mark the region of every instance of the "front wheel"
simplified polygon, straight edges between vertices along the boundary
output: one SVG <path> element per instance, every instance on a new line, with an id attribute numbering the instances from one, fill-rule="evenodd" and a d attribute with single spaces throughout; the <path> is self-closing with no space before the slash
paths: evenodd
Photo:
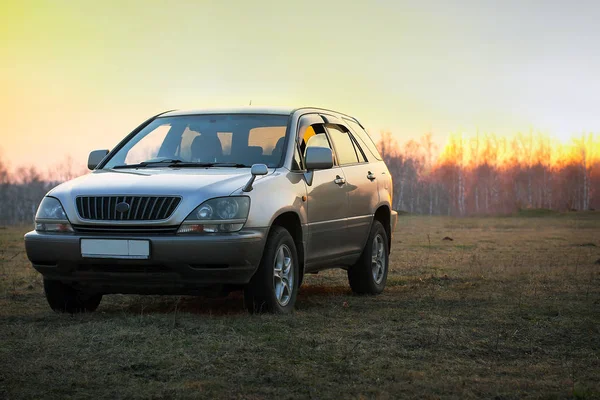
<path id="1" fill-rule="evenodd" d="M 244 299 L 246 308 L 252 313 L 259 313 L 263 312 L 284 314 L 293 312 L 298 289 L 299 275 L 296 246 L 292 237 L 286 229 L 274 225 L 270 230 L 263 256 L 258 269 L 248 285 L 244 290 Z"/>
<path id="2" fill-rule="evenodd" d="M 383 226 L 379 221 L 374 220 L 368 239 L 362 254 L 357 263 L 348 269 L 348 277 L 349 283 L 353 292 L 359 294 L 378 294 L 382 292 L 385 286 L 387 278 L 389 263 L 389 254 L 387 234 Z"/>
<path id="3" fill-rule="evenodd" d="M 53 310 L 57 312 L 79 313 L 86 312 L 94 312 L 100 303 L 102 298 L 102 294 L 91 293 L 75 288 L 60 281 L 44 279 L 44 290 L 46 297 L 48 303 Z"/>

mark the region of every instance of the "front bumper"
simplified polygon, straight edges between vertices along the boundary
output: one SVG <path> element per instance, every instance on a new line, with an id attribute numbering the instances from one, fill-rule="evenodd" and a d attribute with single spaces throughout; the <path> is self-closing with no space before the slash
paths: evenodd
<path id="1" fill-rule="evenodd" d="M 248 283 L 259 265 L 266 239 L 267 228 L 240 231 L 234 234 L 218 235 L 133 235 L 67 234 L 30 232 L 25 235 L 25 246 L 28 257 L 36 270 L 43 274 L 46 279 L 52 279 L 92 287 L 96 290 L 105 293 L 141 293 L 173 294 L 200 291 L 205 287 L 217 285 L 242 285 Z M 90 258 L 82 257 L 80 244 L 81 238 L 108 239 L 127 239 L 150 240 L 150 259 L 139 260 L 106 258 Z"/>
<path id="2" fill-rule="evenodd" d="M 391 232 L 393 237 L 394 232 L 395 232 L 398 220 L 398 214 L 396 211 L 392 210 L 391 213 Z"/>

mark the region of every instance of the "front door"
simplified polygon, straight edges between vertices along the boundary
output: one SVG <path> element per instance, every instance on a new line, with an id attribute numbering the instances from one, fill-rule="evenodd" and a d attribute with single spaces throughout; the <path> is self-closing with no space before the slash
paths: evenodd
<path id="1" fill-rule="evenodd" d="M 346 217 L 348 210 L 348 201 L 346 191 L 347 187 L 343 170 L 336 164 L 331 169 L 314 171 L 312 185 L 307 186 L 307 215 L 309 236 L 307 246 L 307 262 L 318 260 L 319 262 L 333 259 L 340 255 L 344 252 L 343 245 L 343 239 L 346 226 Z M 332 147 L 322 125 L 314 125 L 307 128 L 302 137 L 303 143 L 301 147 L 304 152 L 307 147 Z"/>

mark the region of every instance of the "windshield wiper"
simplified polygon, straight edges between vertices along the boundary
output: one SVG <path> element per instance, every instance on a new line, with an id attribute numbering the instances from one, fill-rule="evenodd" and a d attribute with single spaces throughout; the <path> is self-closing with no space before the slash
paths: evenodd
<path id="1" fill-rule="evenodd" d="M 167 167 L 188 168 L 197 168 L 220 167 L 246 168 L 250 168 L 252 166 L 244 164 L 229 162 L 187 162 L 180 159 L 163 159 L 165 160 L 151 161 L 147 161 L 136 164 L 124 165 L 118 165 L 113 167 L 113 169 L 136 168 L 142 168 L 156 166 L 161 166 L 166 164 Z"/>
<path id="2" fill-rule="evenodd" d="M 197 167 L 195 166 L 204 167 L 220 167 L 243 168 L 249 168 L 253 166 L 244 164 L 236 163 L 232 163 L 216 162 L 212 163 L 200 162 L 187 162 L 185 163 L 179 163 L 174 167 Z"/>
<path id="3" fill-rule="evenodd" d="M 222 167 L 245 168 L 249 168 L 252 166 L 248 165 L 239 163 L 227 162 L 180 162 L 174 163 L 169 165 L 169 167 L 175 167 L 179 168 L 188 167 Z"/>
<path id="4" fill-rule="evenodd" d="M 167 166 L 175 165 L 184 161 L 180 159 L 164 159 L 162 160 L 151 161 L 146 161 L 136 164 L 123 165 L 119 165 L 112 167 L 112 169 L 135 168 L 141 168 L 153 166 L 157 165 L 168 164 Z"/>

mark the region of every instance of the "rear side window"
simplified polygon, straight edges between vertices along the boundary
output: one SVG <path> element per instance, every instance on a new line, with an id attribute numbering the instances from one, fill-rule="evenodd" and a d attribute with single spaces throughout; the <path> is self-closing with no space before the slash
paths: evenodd
<path id="1" fill-rule="evenodd" d="M 353 142 L 355 146 L 356 151 L 358 158 L 358 162 L 360 163 L 364 163 L 368 162 L 363 151 L 360 147 L 358 143 L 356 138 L 352 138 Z M 351 134 L 348 135 L 351 136 Z"/>
<path id="2" fill-rule="evenodd" d="M 367 132 L 355 121 L 350 119 L 344 118 L 344 122 L 348 124 L 349 127 L 359 142 L 360 145 L 364 148 L 366 147 L 373 156 L 379 160 L 383 160 L 378 150 L 376 145 L 371 138 Z"/>
<path id="3" fill-rule="evenodd" d="M 333 125 L 328 125 L 327 128 L 333 142 L 335 148 L 338 161 L 340 165 L 354 164 L 358 163 L 358 158 L 355 146 L 349 134 L 337 126 Z"/>

